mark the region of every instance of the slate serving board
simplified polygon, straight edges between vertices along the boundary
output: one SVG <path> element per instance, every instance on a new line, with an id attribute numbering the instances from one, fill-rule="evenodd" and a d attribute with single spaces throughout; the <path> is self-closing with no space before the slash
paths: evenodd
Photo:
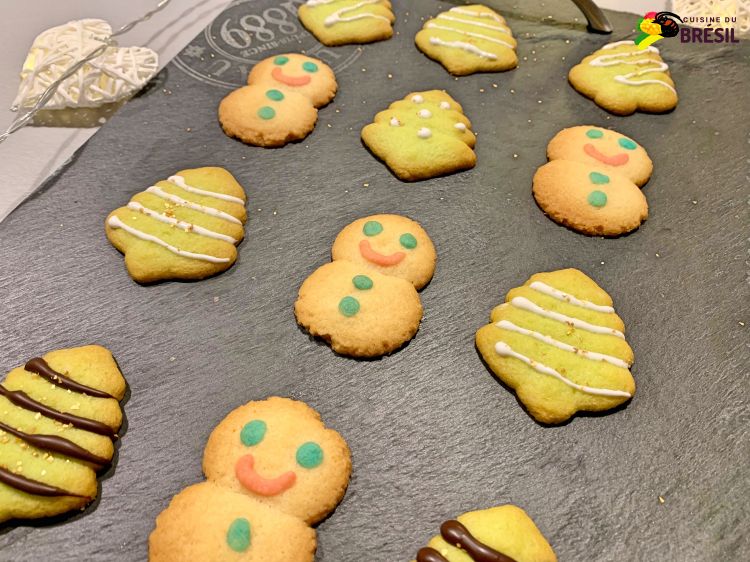
<path id="1" fill-rule="evenodd" d="M 552 0 L 538 6 L 488 1 L 505 14 L 519 41 L 520 67 L 511 72 L 454 79 L 412 46 L 424 18 L 451 5 L 431 0 L 395 1 L 397 34 L 390 42 L 325 50 L 298 26 L 276 31 L 277 47 L 237 33 L 243 15 L 278 19 L 301 2 L 250 0 L 234 4 L 80 150 L 70 164 L 0 225 L 0 367 L 6 372 L 30 357 L 58 348 L 97 342 L 112 349 L 130 385 L 117 463 L 101 480 L 101 499 L 81 514 L 49 522 L 8 524 L 0 530 L 0 560 L 144 560 L 155 517 L 178 491 L 201 479 L 201 454 L 210 431 L 234 407 L 272 394 L 306 400 L 349 441 L 355 466 L 348 494 L 333 515 L 318 527 L 318 561 L 406 561 L 436 533 L 441 522 L 464 511 L 510 502 L 525 507 L 563 560 L 739 560 L 748 558 L 748 391 L 747 179 L 748 45 L 686 45 L 671 39 L 659 43 L 682 98 L 674 113 L 612 117 L 567 85 L 567 69 L 605 42 L 633 37 L 637 16 L 608 12 L 616 31 L 611 37 L 589 34 L 572 3 Z M 637 394 L 629 405 L 605 416 L 580 416 L 560 428 L 537 425 L 484 366 L 473 344 L 474 333 L 509 290 L 537 271 L 577 266 L 612 294 L 636 355 Z M 416 338 L 401 351 L 377 361 L 359 361 L 336 356 L 327 346 L 310 340 L 296 325 L 292 308 L 300 282 L 328 258 L 334 237 L 351 219 L 377 212 L 398 212 L 420 220 L 435 242 L 440 259 L 434 279 L 421 295 L 426 314 Z M 249 220 L 237 264 L 226 273 L 206 281 L 139 286 L 127 276 L 121 256 L 104 238 L 103 218 L 141 189 L 183 167 L 224 165 L 247 187 Z M 635 233 L 618 239 L 587 238 L 552 223 L 536 206 L 531 195 L 531 175 L 545 160 L 545 144 L 560 128 L 582 123 L 615 128 L 646 146 L 656 165 L 646 188 L 651 218 Z M 223 136 L 216 119 L 217 103 L 256 61 L 270 54 L 303 48 L 336 66 L 340 93 L 322 112 L 316 130 L 301 143 L 274 150 L 249 147 Z M 444 87 L 463 105 L 478 134 L 478 167 L 468 172 L 414 184 L 402 184 L 360 144 L 359 131 L 380 110 L 410 91 Z"/>

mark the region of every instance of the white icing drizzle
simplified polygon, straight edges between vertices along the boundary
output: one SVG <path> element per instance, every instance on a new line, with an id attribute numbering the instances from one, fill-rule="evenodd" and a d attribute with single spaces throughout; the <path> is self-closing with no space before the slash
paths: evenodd
<path id="1" fill-rule="evenodd" d="M 528 286 L 533 290 L 537 291 L 561 301 L 594 311 L 605 313 L 614 313 L 614 308 L 610 306 L 596 304 L 586 300 L 579 299 L 572 295 L 539 281 L 534 281 Z"/>
<path id="2" fill-rule="evenodd" d="M 630 365 L 626 362 L 616 357 L 609 355 L 577 348 L 573 346 L 555 339 L 541 333 L 523 328 L 507 320 L 501 320 L 495 324 L 496 327 L 528 336 L 562 350 L 571 352 L 579 356 L 590 360 L 606 362 L 620 368 L 629 369 Z"/>
<path id="3" fill-rule="evenodd" d="M 441 101 L 439 105 L 440 108 L 445 110 L 449 110 L 451 107 L 449 102 L 445 101 Z"/>
<path id="4" fill-rule="evenodd" d="M 624 74 L 614 76 L 614 80 L 620 83 L 633 86 L 652 84 L 660 85 L 667 88 L 676 94 L 676 90 L 670 84 L 663 80 L 652 79 L 632 80 L 635 77 L 654 72 L 667 72 L 668 66 L 665 62 L 654 60 L 650 58 L 643 58 L 632 60 L 625 60 L 631 57 L 643 55 L 650 53 L 659 54 L 659 50 L 656 47 L 650 46 L 642 50 L 627 51 L 619 53 L 600 55 L 589 61 L 589 65 L 596 67 L 606 67 L 626 64 L 642 66 L 647 65 L 656 65 L 651 67 Z M 605 45 L 601 50 L 610 49 L 625 45 L 634 45 L 633 41 L 621 41 Z"/>
<path id="5" fill-rule="evenodd" d="M 451 32 L 467 36 L 476 38 L 504 46 L 513 50 L 513 45 L 507 42 L 501 40 L 484 34 L 471 32 L 437 24 L 429 21 L 425 26 L 425 28 L 437 29 Z"/>
<path id="6" fill-rule="evenodd" d="M 228 258 L 224 258 L 181 250 L 176 247 L 171 245 L 157 237 L 139 230 L 128 225 L 122 222 L 115 214 L 108 219 L 108 224 L 111 228 L 118 229 L 122 229 L 134 236 L 143 240 L 155 243 L 178 255 L 189 258 L 216 263 L 225 263 L 231 260 Z"/>
<path id="7" fill-rule="evenodd" d="M 397 127 L 401 125 L 400 121 L 395 117 L 392 117 L 390 120 L 390 125 L 394 127 Z"/>
<path id="8" fill-rule="evenodd" d="M 466 131 L 467 129 L 466 125 L 463 123 L 459 122 L 454 124 L 454 128 L 462 132 Z"/>
<path id="9" fill-rule="evenodd" d="M 236 244 L 238 241 L 230 236 L 213 231 L 204 227 L 170 217 L 148 208 L 137 202 L 131 201 L 126 207 L 144 214 L 158 221 L 175 226 L 187 232 L 192 232 L 196 234 Z"/>
<path id="10" fill-rule="evenodd" d="M 564 376 L 554 369 L 531 359 L 515 351 L 505 342 L 500 341 L 495 344 L 495 351 L 502 357 L 513 357 L 525 363 L 537 372 L 554 377 L 570 387 L 589 394 L 595 395 L 630 398 L 632 395 L 626 391 L 597 388 L 577 384 Z"/>
<path id="11" fill-rule="evenodd" d="M 483 18 L 491 19 L 500 23 L 505 21 L 496 14 L 491 12 L 477 11 L 470 10 L 465 8 L 457 7 L 453 7 L 448 11 L 460 14 Z"/>
<path id="12" fill-rule="evenodd" d="M 610 335 L 623 339 L 625 338 L 623 333 L 615 329 L 592 324 L 576 318 L 571 317 L 552 311 L 545 310 L 525 297 L 515 297 L 510 302 L 511 305 L 523 310 L 560 322 L 594 333 Z"/>
<path id="13" fill-rule="evenodd" d="M 173 175 L 168 178 L 168 181 L 189 192 L 201 195 L 208 196 L 227 201 L 237 203 L 244 206 L 246 202 L 241 199 L 227 194 L 201 189 L 188 185 L 183 177 L 178 175 Z"/>
<path id="14" fill-rule="evenodd" d="M 453 17 L 444 12 L 437 15 L 435 19 L 450 21 L 458 23 L 465 24 L 488 29 L 499 32 L 509 34 L 507 27 L 497 26 L 485 23 Z"/>
<path id="15" fill-rule="evenodd" d="M 414 103 L 420 104 L 424 102 L 424 100 L 423 96 L 417 94 L 413 96 L 412 95 L 411 101 Z"/>
<path id="16" fill-rule="evenodd" d="M 146 191 L 176 204 L 190 208 L 218 218 L 226 220 L 233 223 L 241 225 L 242 223 L 239 219 L 229 214 L 214 208 L 198 204 L 184 199 L 172 194 L 167 193 L 157 186 L 150 186 Z"/>
<path id="17" fill-rule="evenodd" d="M 419 117 L 425 119 L 430 118 L 432 117 L 432 113 L 428 110 L 427 109 L 423 109 L 418 112 Z"/>
<path id="18" fill-rule="evenodd" d="M 370 18 L 384 20 L 390 24 L 390 20 L 384 16 L 367 12 L 346 17 L 341 17 L 345 14 L 359 9 L 368 5 L 377 4 L 382 0 L 363 0 L 353 5 L 344 7 L 329 15 L 324 21 L 325 26 L 330 27 L 338 23 L 344 23 L 354 21 L 365 18 Z"/>
<path id="19" fill-rule="evenodd" d="M 430 129 L 425 127 L 421 127 L 423 128 L 420 128 L 417 134 L 418 137 L 423 139 L 427 139 L 431 137 L 432 133 Z"/>
<path id="20" fill-rule="evenodd" d="M 430 37 L 430 43 L 434 45 L 460 49 L 471 53 L 483 58 L 486 58 L 492 60 L 496 60 L 497 56 L 494 54 L 480 49 L 474 45 L 469 43 L 458 41 L 444 41 L 436 37 Z"/>

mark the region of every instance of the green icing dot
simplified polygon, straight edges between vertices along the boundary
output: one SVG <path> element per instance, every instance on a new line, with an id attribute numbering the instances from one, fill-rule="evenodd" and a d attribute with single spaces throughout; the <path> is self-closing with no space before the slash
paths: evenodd
<path id="1" fill-rule="evenodd" d="M 267 428 L 267 424 L 261 420 L 254 420 L 244 425 L 240 433 L 240 438 L 242 443 L 246 446 L 251 446 L 256 445 L 262 441 L 265 435 Z"/>
<path id="2" fill-rule="evenodd" d="M 374 236 L 379 234 L 383 231 L 383 227 L 381 223 L 377 221 L 367 221 L 363 228 L 363 233 L 367 236 Z"/>
<path id="3" fill-rule="evenodd" d="M 289 58 L 285 56 L 277 56 L 274 60 L 274 64 L 277 65 L 281 66 L 286 64 L 289 60 Z"/>
<path id="4" fill-rule="evenodd" d="M 339 303 L 339 310 L 341 314 L 347 317 L 351 317 L 355 315 L 359 311 L 360 307 L 358 300 L 350 296 L 345 296 Z"/>
<path id="5" fill-rule="evenodd" d="M 634 150 L 637 148 L 637 144 L 633 141 L 629 139 L 623 137 L 618 140 L 619 145 L 624 148 L 628 150 Z"/>
<path id="6" fill-rule="evenodd" d="M 609 183 L 610 179 L 607 175 L 597 172 L 591 172 L 589 175 L 590 181 L 594 184 L 598 185 L 605 184 Z"/>
<path id="7" fill-rule="evenodd" d="M 357 289 L 362 290 L 368 290 L 373 287 L 373 283 L 372 279 L 367 276 L 363 275 L 356 275 L 352 280 L 353 284 Z"/>
<path id="8" fill-rule="evenodd" d="M 406 233 L 401 235 L 399 241 L 402 246 L 407 249 L 412 249 L 416 248 L 417 244 L 417 240 L 411 233 Z"/>
<path id="9" fill-rule="evenodd" d="M 307 61 L 302 64 L 302 68 L 307 72 L 313 73 L 318 71 L 318 67 L 315 63 L 308 61 Z"/>
<path id="10" fill-rule="evenodd" d="M 275 89 L 271 89 L 266 92 L 266 96 L 273 101 L 282 101 L 284 98 L 284 94 L 280 91 Z"/>
<path id="11" fill-rule="evenodd" d="M 606 193 L 598 190 L 594 190 L 589 194 L 587 199 L 589 204 L 595 207 L 602 207 L 606 205 L 607 201 L 607 197 Z"/>
<path id="12" fill-rule="evenodd" d="M 275 117 L 276 113 L 274 109 L 268 106 L 264 106 L 259 109 L 257 113 L 259 117 L 265 120 L 269 120 Z"/>
<path id="13" fill-rule="evenodd" d="M 245 518 L 237 518 L 232 522 L 227 531 L 226 540 L 229 547 L 236 552 L 244 552 L 249 548 L 251 540 L 250 522 Z"/>
<path id="14" fill-rule="evenodd" d="M 602 138 L 604 133 L 602 131 L 595 129 L 590 129 L 586 132 L 586 136 L 592 139 L 597 139 Z"/>
<path id="15" fill-rule="evenodd" d="M 317 443 L 311 442 L 307 442 L 300 446 L 297 451 L 296 456 L 297 463 L 304 468 L 312 469 L 320 465 L 323 460 L 323 450 Z"/>

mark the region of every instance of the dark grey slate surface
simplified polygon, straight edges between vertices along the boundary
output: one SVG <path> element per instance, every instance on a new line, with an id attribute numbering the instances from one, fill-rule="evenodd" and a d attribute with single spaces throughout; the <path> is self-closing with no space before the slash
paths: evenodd
<path id="1" fill-rule="evenodd" d="M 424 17 L 446 8 L 446 1 L 396 1 L 398 35 L 385 43 L 315 52 L 337 65 L 340 92 L 306 141 L 276 151 L 247 147 L 222 135 L 214 114 L 225 83 L 241 82 L 243 55 L 205 34 L 159 75 L 151 89 L 124 107 L 76 156 L 70 165 L 0 225 L 0 368 L 5 372 L 30 357 L 57 348 L 96 342 L 112 349 L 131 387 L 117 465 L 102 479 L 101 500 L 83 514 L 45 525 L 18 523 L 0 529 L 0 560 L 144 560 L 154 519 L 177 491 L 201 479 L 201 454 L 209 432 L 234 406 L 275 394 L 306 400 L 349 440 L 355 471 L 345 501 L 319 528 L 319 561 L 408 561 L 445 519 L 467 510 L 509 502 L 525 507 L 563 560 L 641 560 L 721 561 L 748 559 L 748 326 L 747 244 L 748 228 L 748 46 L 684 45 L 671 38 L 658 43 L 679 87 L 681 103 L 671 115 L 610 116 L 566 84 L 567 69 L 606 41 L 631 37 L 637 17 L 609 12 L 616 31 L 611 38 L 587 34 L 573 5 L 556 0 L 533 6 L 497 1 L 519 39 L 520 67 L 511 72 L 454 79 L 411 46 Z M 579 417 L 561 427 L 538 426 L 483 366 L 473 344 L 473 334 L 508 290 L 535 272 L 565 267 L 580 267 L 612 294 L 636 354 L 637 395 L 627 407 L 603 417 Z M 339 357 L 298 329 L 292 312 L 297 289 L 307 275 L 327 260 L 335 234 L 352 219 L 375 212 L 398 212 L 419 220 L 436 243 L 440 259 L 434 280 L 421 294 L 426 313 L 417 336 L 405 349 L 380 360 L 363 362 Z M 122 258 L 104 238 L 103 218 L 137 191 L 183 167 L 226 165 L 248 189 L 250 218 L 237 264 L 225 274 L 202 282 L 138 286 L 127 276 Z M 586 123 L 614 127 L 642 143 L 654 158 L 655 172 L 646 188 L 651 218 L 633 235 L 612 240 L 583 237 L 545 219 L 531 197 L 531 176 L 544 159 L 547 141 L 562 127 Z M 469 172 L 415 184 L 400 183 L 360 145 L 359 130 L 381 109 L 412 90 L 444 87 L 463 104 L 478 133 L 478 166 Z M 236 26 L 240 14 L 260 14 L 272 2 L 248 1 L 218 18 L 213 29 Z M 317 45 L 307 34 L 299 33 L 302 49 Z M 295 49 L 294 41 L 271 52 Z"/>

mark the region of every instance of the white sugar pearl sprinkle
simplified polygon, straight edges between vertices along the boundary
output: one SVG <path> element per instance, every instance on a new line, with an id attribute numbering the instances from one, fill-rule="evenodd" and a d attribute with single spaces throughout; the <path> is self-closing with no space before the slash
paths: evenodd
<path id="1" fill-rule="evenodd" d="M 423 127 L 424 128 L 420 128 L 417 134 L 419 138 L 426 139 L 430 138 L 432 136 L 432 132 L 429 128 Z"/>
<path id="2" fill-rule="evenodd" d="M 426 119 L 432 117 L 432 113 L 428 110 L 427 109 L 423 109 L 418 112 L 419 117 Z"/>

